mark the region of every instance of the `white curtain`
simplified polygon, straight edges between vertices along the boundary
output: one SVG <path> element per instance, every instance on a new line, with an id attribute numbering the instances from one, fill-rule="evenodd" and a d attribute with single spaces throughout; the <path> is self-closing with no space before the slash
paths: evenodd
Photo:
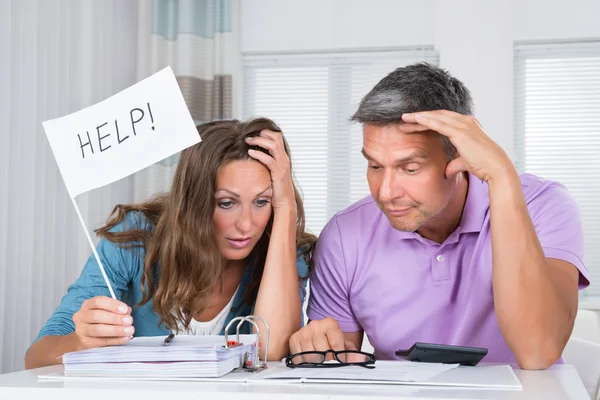
<path id="1" fill-rule="evenodd" d="M 138 3 L 134 0 L 2 0 L 0 4 L 0 353 L 0 374 L 21 369 L 25 352 L 43 324 L 58 304 L 67 287 L 78 276 L 90 250 L 67 193 L 42 127 L 42 121 L 71 113 L 104 99 L 136 82 L 137 21 Z M 77 201 L 90 230 L 99 226 L 116 202 L 131 202 L 133 193 L 131 180 L 127 179 L 78 197 Z"/>

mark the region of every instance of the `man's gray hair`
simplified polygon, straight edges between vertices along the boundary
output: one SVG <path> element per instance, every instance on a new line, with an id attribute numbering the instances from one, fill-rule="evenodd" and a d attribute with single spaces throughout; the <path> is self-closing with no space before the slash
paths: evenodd
<path id="1" fill-rule="evenodd" d="M 402 114 L 422 111 L 437 110 L 447 110 L 466 115 L 473 115 L 473 107 L 471 94 L 463 83 L 450 75 L 447 71 L 428 63 L 419 63 L 396 69 L 385 77 L 362 99 L 358 108 L 350 120 L 364 124 L 384 126 L 403 123 Z M 450 158 L 454 158 L 456 150 L 448 138 L 443 136 L 444 149 Z"/>

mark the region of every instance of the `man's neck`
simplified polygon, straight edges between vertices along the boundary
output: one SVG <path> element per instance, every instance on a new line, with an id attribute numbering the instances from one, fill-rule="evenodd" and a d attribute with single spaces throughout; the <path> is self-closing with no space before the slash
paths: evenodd
<path id="1" fill-rule="evenodd" d="M 417 230 L 420 235 L 428 239 L 442 244 L 456 229 L 459 225 L 462 218 L 463 212 L 466 202 L 468 190 L 469 182 L 467 173 L 462 173 L 457 178 L 457 184 L 454 192 L 448 204 L 440 214 L 433 218 Z"/>

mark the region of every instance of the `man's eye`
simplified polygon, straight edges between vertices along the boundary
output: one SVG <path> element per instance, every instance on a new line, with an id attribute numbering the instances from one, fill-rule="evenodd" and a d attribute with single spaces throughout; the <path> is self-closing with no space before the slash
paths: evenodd
<path id="1" fill-rule="evenodd" d="M 380 166 L 376 165 L 375 165 L 368 166 L 372 169 L 375 170 L 379 170 L 380 168 Z"/>
<path id="2" fill-rule="evenodd" d="M 420 166 L 416 165 L 412 165 L 409 167 L 405 167 L 404 170 L 406 173 L 411 174 L 415 174 L 419 172 L 420 170 Z"/>

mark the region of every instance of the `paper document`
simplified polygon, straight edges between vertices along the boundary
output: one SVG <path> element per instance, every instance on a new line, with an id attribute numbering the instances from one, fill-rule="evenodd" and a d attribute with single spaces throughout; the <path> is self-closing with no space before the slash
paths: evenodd
<path id="1" fill-rule="evenodd" d="M 38 376 L 42 380 L 60 381 L 111 380 L 120 381 L 129 380 L 133 381 L 148 380 L 179 381 L 205 381 L 238 384 L 281 384 L 292 385 L 300 383 L 309 384 L 360 384 L 401 385 L 467 387 L 506 390 L 522 390 L 522 385 L 511 367 L 507 365 L 485 366 L 470 367 L 440 364 L 416 363 L 397 361 L 377 361 L 373 370 L 357 367 L 345 367 L 325 369 L 304 368 L 300 369 L 288 369 L 283 362 L 268 362 L 268 368 L 258 373 L 249 373 L 238 369 L 219 377 L 201 376 L 188 376 L 167 373 L 156 376 L 147 375 L 125 376 L 121 374 L 105 375 L 90 375 L 80 374 L 72 377 L 61 372 Z"/>
<path id="2" fill-rule="evenodd" d="M 439 364 L 427 363 L 393 362 L 377 361 L 374 369 L 369 369 L 357 366 L 351 366 L 335 368 L 298 368 L 282 370 L 281 372 L 269 374 L 265 379 L 298 379 L 304 382 L 315 381 L 358 381 L 381 382 L 421 382 L 426 381 L 444 372 L 448 371 L 457 367 L 457 364 Z"/>
<path id="3" fill-rule="evenodd" d="M 182 335 L 174 338 L 168 346 L 164 345 L 165 336 L 135 338 L 124 345 L 90 349 L 82 351 L 67 353 L 63 356 L 63 363 L 65 367 L 65 375 L 74 376 L 105 377 L 140 377 L 156 379 L 162 377 L 219 377 L 241 366 L 245 357 L 252 357 L 255 353 L 255 335 L 239 335 L 242 345 L 229 348 L 224 348 L 224 336 L 192 336 Z"/>

